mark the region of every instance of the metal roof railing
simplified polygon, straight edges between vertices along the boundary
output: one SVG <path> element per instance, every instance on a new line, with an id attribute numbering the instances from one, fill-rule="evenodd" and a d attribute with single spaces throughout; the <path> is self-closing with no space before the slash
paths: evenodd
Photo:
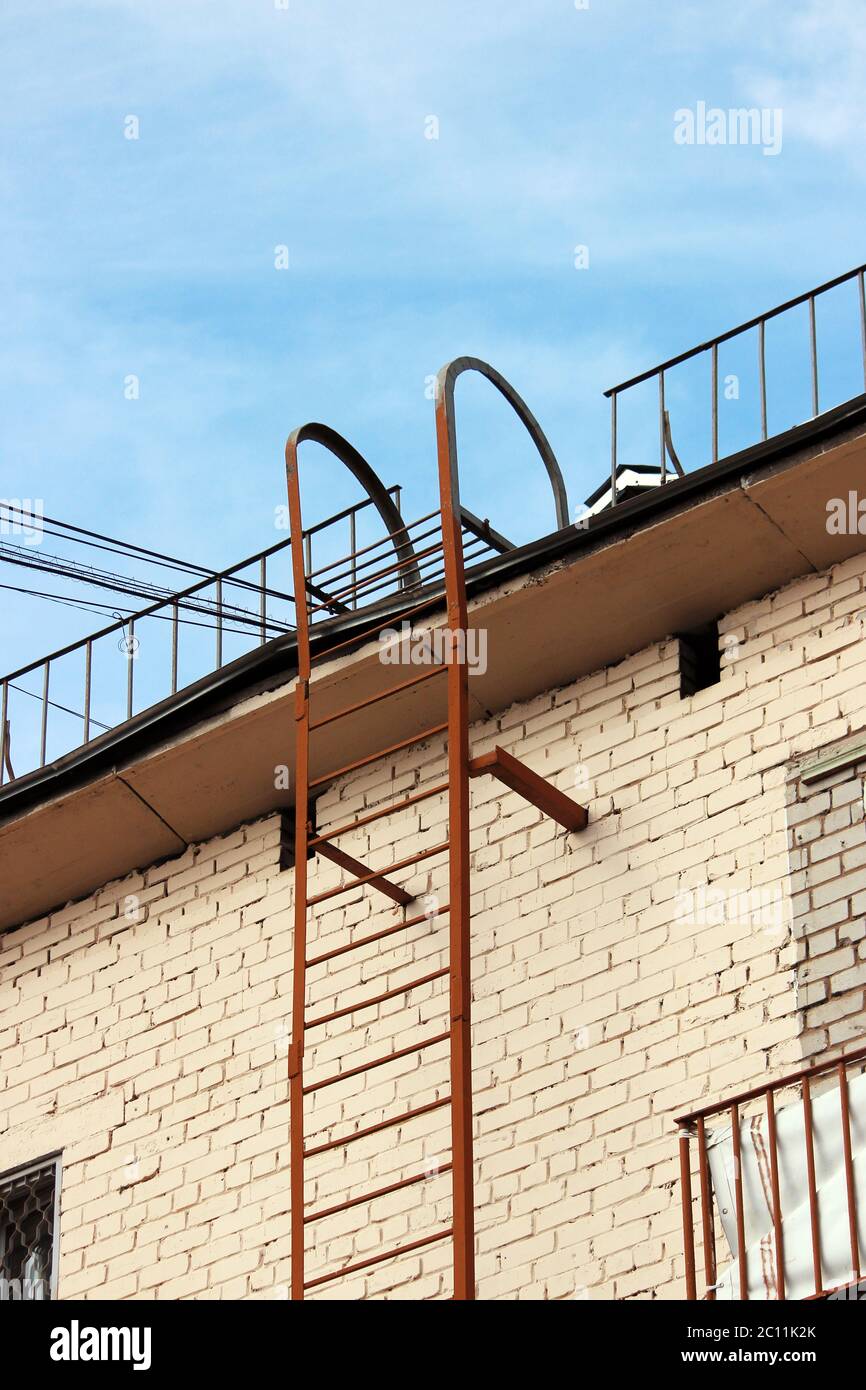
<path id="1" fill-rule="evenodd" d="M 96 738 L 239 656 L 295 629 L 295 599 L 291 592 L 290 541 L 287 537 L 224 570 L 211 572 L 184 588 L 112 623 L 0 677 L 0 787 L 14 782 Z M 356 606 L 353 597 L 345 604 L 332 599 L 312 578 L 314 541 L 343 522 L 347 524 L 351 553 L 355 553 L 358 515 L 373 504 L 369 497 L 305 529 L 304 544 L 308 602 L 314 598 L 333 614 Z M 386 490 L 399 510 L 400 487 Z"/>
<path id="2" fill-rule="evenodd" d="M 718 462 L 719 456 L 719 347 L 757 329 L 757 355 L 756 362 L 760 410 L 760 439 L 768 439 L 768 406 L 766 328 L 769 322 L 804 305 L 808 306 L 808 338 L 811 418 L 821 414 L 821 385 L 819 344 L 816 314 L 817 301 L 834 289 L 850 283 L 857 293 L 863 382 L 866 390 L 866 291 L 864 287 L 865 265 L 861 265 L 824 283 L 608 389 L 604 394 L 610 401 L 611 506 L 617 503 L 617 470 L 620 463 L 618 433 L 620 403 L 624 393 L 653 380 L 657 381 L 657 414 L 658 454 L 661 486 L 668 481 L 667 459 L 681 477 L 684 471 L 673 445 L 673 432 L 666 397 L 667 379 L 671 369 L 709 353 L 709 369 L 707 386 L 710 417 L 710 459 L 702 458 L 702 464 Z"/>

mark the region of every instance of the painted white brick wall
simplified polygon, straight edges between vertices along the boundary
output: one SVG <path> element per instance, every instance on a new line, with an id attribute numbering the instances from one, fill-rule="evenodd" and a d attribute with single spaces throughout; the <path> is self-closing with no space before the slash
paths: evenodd
<path id="1" fill-rule="evenodd" d="M 862 1031 L 866 873 L 863 820 L 844 779 L 803 807 L 792 763 L 866 725 L 865 559 L 860 557 L 732 613 L 720 624 L 725 656 L 720 684 L 681 701 L 674 639 L 472 728 L 474 753 L 499 743 L 591 808 L 590 828 L 570 836 L 490 778 L 472 783 L 474 1046 L 478 1290 L 480 1298 L 681 1297 L 683 1293 L 675 1114 L 758 1082 Z M 60 1296 L 93 1298 L 286 1297 L 289 1279 L 288 1091 L 286 1073 L 291 1000 L 292 872 L 279 873 L 279 817 L 267 817 L 0 937 L 0 1171 L 63 1148 Z M 424 1168 L 427 1182 L 309 1226 L 309 1277 L 423 1235 L 450 1219 L 447 1109 L 310 1160 L 308 1202 L 321 1208 Z M 446 1044 L 311 1095 L 306 1130 L 311 1145 L 448 1093 Z M 305 1073 L 311 1082 L 447 1028 L 446 978 L 312 1032 Z M 310 973 L 308 1016 L 340 1007 L 447 964 L 447 920 L 440 916 Z M 350 776 L 318 804 L 322 829 L 442 777 L 444 756 L 439 742 Z M 317 1298 L 442 1297 L 450 1293 L 449 1245 L 435 1245 L 317 1290 Z M 439 797 L 356 832 L 343 847 L 377 867 L 445 837 L 446 805 Z M 400 920 L 398 909 L 357 888 L 324 905 L 310 932 L 312 952 Z M 447 899 L 446 862 L 435 858 L 402 877 L 417 893 Z M 768 925 L 735 908 L 743 894 L 782 886 L 782 908 Z M 817 815 L 824 851 L 803 859 L 802 833 Z M 311 892 L 340 882 L 334 866 L 315 861 Z"/>

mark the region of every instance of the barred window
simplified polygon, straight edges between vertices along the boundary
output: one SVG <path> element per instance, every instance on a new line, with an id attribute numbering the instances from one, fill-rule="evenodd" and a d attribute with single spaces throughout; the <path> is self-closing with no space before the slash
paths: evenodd
<path id="1" fill-rule="evenodd" d="M 56 1267 L 57 1204 L 59 1185 L 58 1177 L 59 1161 L 53 1158 L 0 1175 L 0 1301 L 20 1300 L 27 1301 L 51 1299 L 54 1294 Z"/>

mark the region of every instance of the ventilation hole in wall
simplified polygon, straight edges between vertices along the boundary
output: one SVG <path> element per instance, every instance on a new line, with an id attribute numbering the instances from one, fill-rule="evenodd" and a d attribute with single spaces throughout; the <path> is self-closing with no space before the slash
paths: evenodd
<path id="1" fill-rule="evenodd" d="M 279 868 L 281 872 L 295 867 L 295 816 L 294 811 L 282 811 L 281 816 Z M 316 815 L 316 803 L 311 800 L 308 806 L 308 817 L 311 828 L 311 835 L 316 833 L 317 820 Z M 315 849 L 310 849 L 307 856 L 308 860 L 314 859 L 316 853 Z"/>
<path id="2" fill-rule="evenodd" d="M 680 697 L 685 698 L 720 681 L 721 669 L 718 625 L 714 621 L 679 635 Z"/>

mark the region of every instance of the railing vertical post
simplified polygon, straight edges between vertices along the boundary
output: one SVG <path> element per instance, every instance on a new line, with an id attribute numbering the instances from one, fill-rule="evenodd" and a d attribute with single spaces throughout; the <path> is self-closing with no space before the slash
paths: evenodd
<path id="1" fill-rule="evenodd" d="M 222 664 L 223 652 L 223 609 L 222 596 L 223 592 L 222 583 L 222 578 L 218 578 L 216 582 L 216 600 L 217 610 L 216 633 L 216 669 L 220 668 Z"/>
<path id="2" fill-rule="evenodd" d="M 135 618 L 130 616 L 129 625 L 129 631 L 127 642 L 127 719 L 132 719 L 134 692 L 134 679 L 133 675 L 134 667 L 135 637 Z"/>
<path id="3" fill-rule="evenodd" d="M 611 401 L 611 507 L 617 503 L 617 391 L 613 390 L 610 397 Z"/>
<path id="4" fill-rule="evenodd" d="M 866 284 L 864 284 L 864 271 L 860 270 L 858 277 L 858 281 L 860 316 L 861 346 L 864 380 L 864 389 L 866 389 Z"/>
<path id="5" fill-rule="evenodd" d="M 816 303 L 814 294 L 809 297 L 810 354 L 812 394 L 812 414 L 814 418 L 819 412 L 819 390 L 816 323 Z"/>
<path id="6" fill-rule="evenodd" d="M 666 484 L 667 479 L 667 469 L 665 435 L 665 377 L 664 370 L 660 370 L 658 380 L 659 437 L 660 461 L 660 485 Z"/>
<path id="7" fill-rule="evenodd" d="M 685 1260 L 686 1297 L 687 1301 L 697 1301 L 695 1250 L 692 1202 L 689 1136 L 686 1130 L 681 1126 L 679 1138 L 680 1177 Z"/>
<path id="8" fill-rule="evenodd" d="M 841 1060 L 838 1067 L 844 1160 L 845 1168 L 850 1245 L 852 1262 L 852 1273 L 858 1284 L 861 1278 L 856 1199 L 856 1190 L 854 1181 L 847 1072 L 844 1060 Z"/>
<path id="9" fill-rule="evenodd" d="M 260 618 L 260 640 L 263 645 L 266 640 L 266 616 L 267 612 L 266 603 L 267 574 L 266 567 L 266 557 L 263 555 L 260 560 L 260 608 L 259 612 Z"/>
<path id="10" fill-rule="evenodd" d="M 172 604 L 172 634 L 171 657 L 171 691 L 172 695 L 176 694 L 178 679 L 178 646 L 179 624 L 178 604 L 175 599 Z"/>
<path id="11" fill-rule="evenodd" d="M 712 461 L 717 463 L 719 455 L 718 389 L 718 343 L 712 343 L 711 356 L 712 408 L 711 419 L 712 447 Z"/>
<path id="12" fill-rule="evenodd" d="M 7 747 L 7 718 L 8 696 L 8 682 L 2 681 L 2 694 L 0 694 L 0 786 L 4 785 Z"/>
<path id="13" fill-rule="evenodd" d="M 765 343 L 765 322 L 762 318 L 759 324 L 758 339 L 759 371 L 760 404 L 762 439 L 766 440 L 768 436 L 767 411 L 766 376 Z"/>
<path id="14" fill-rule="evenodd" d="M 306 576 L 312 574 L 312 563 L 311 534 L 308 532 L 304 537 L 304 567 Z M 305 584 L 304 591 L 304 598 L 308 620 L 312 618 L 312 598 Z"/>
<path id="15" fill-rule="evenodd" d="M 778 1300 L 785 1300 L 784 1245 L 778 1165 L 778 1155 L 774 1095 L 772 1088 L 767 1091 L 767 1112 L 770 1165 L 771 1191 L 773 1206 L 773 1224 L 774 1228 L 777 1295 Z"/>
<path id="16" fill-rule="evenodd" d="M 84 743 L 90 742 L 90 727 L 92 672 L 92 641 L 88 640 L 85 647 L 85 666 L 84 713 Z"/>
<path id="17" fill-rule="evenodd" d="M 700 1193 L 703 1241 L 704 1245 L 704 1262 L 707 1288 L 706 1299 L 713 1302 L 716 1298 L 714 1287 L 716 1280 L 715 1238 L 711 1181 L 706 1145 L 705 1121 L 701 1115 L 697 1123 Z"/>
<path id="18" fill-rule="evenodd" d="M 358 598 L 356 589 L 357 583 L 357 566 L 356 549 L 357 545 L 356 532 L 356 513 L 353 508 L 349 518 L 350 526 L 350 546 L 351 564 L 350 568 L 352 591 L 351 607 L 356 610 L 358 604 Z"/>
<path id="19" fill-rule="evenodd" d="M 738 1104 L 733 1104 L 730 1109 L 733 1140 L 737 1245 L 736 1257 L 739 1265 L 739 1288 L 741 1301 L 748 1301 L 748 1276 L 744 1221 L 744 1210 L 742 1176 L 741 1137 Z"/>
<path id="20" fill-rule="evenodd" d="M 813 1123 L 810 1080 L 806 1075 L 803 1079 L 803 1098 L 808 1188 L 815 1294 L 819 1295 L 823 1293 L 823 1287 L 820 1245 L 820 1229 L 818 1209 L 815 1168 Z"/>
<path id="21" fill-rule="evenodd" d="M 45 766 L 47 752 L 47 735 L 48 703 L 50 660 L 45 660 L 44 667 L 42 705 L 42 714 L 40 748 L 40 768 Z"/>

